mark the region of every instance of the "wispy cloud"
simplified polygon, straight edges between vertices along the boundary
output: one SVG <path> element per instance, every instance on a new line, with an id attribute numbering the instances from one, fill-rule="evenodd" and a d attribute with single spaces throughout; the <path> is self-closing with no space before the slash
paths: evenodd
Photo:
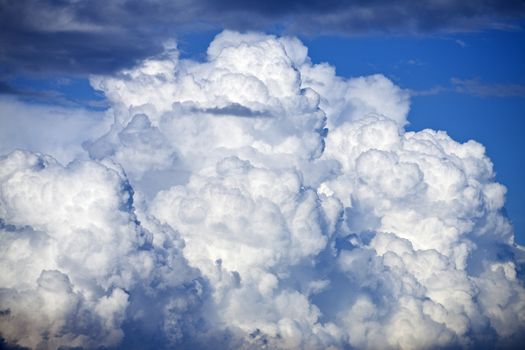
<path id="1" fill-rule="evenodd" d="M 95 94 L 89 98 L 79 98 L 58 89 L 58 88 L 70 85 L 71 84 L 71 80 L 67 78 L 59 78 L 51 84 L 50 88 L 40 89 L 36 89 L 31 87 L 14 85 L 8 82 L 0 81 L 0 95 L 9 95 L 14 97 L 21 101 L 31 103 L 52 105 L 71 108 L 85 108 L 98 110 L 102 110 L 108 108 L 108 103 L 106 99 L 101 97 L 97 99 L 97 95 Z"/>
<path id="2" fill-rule="evenodd" d="M 451 82 L 456 92 L 480 96 L 510 97 L 518 96 L 519 97 L 525 97 L 525 85 L 518 84 L 490 83 L 485 83 L 477 79 L 466 79 L 452 78 Z"/>
<path id="3" fill-rule="evenodd" d="M 83 108 L 79 108 L 79 104 L 56 104 L 42 103 L 46 99 L 31 100 L 31 104 L 16 96 L 0 96 L 0 154 L 4 154 L 16 148 L 28 149 L 48 153 L 65 163 L 69 162 L 83 153 L 81 142 L 102 133 L 110 121 L 104 112 Z"/>
<path id="4" fill-rule="evenodd" d="M 0 95 L 3 94 L 11 95 L 12 94 L 17 94 L 17 90 L 15 89 L 9 84 L 5 82 L 0 81 Z"/>
<path id="5" fill-rule="evenodd" d="M 437 85 L 427 89 L 414 90 L 410 90 L 411 96 L 426 96 L 437 95 L 443 93 L 455 93 L 486 97 L 525 97 L 525 85 L 512 83 L 487 83 L 477 79 L 470 79 L 450 78 L 450 85 Z"/>
<path id="6" fill-rule="evenodd" d="M 457 40 L 456 38 L 455 43 L 464 48 L 465 47 L 467 46 L 466 42 L 462 40 L 458 39 Z"/>

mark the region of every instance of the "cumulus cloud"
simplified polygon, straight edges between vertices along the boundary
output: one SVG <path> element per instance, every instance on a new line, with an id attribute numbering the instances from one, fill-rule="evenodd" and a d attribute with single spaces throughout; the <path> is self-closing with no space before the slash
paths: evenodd
<path id="1" fill-rule="evenodd" d="M 121 327 L 126 318 L 132 316 L 126 310 L 133 305 L 135 293 L 139 294 L 141 290 L 158 293 L 169 287 L 174 288 L 192 282 L 192 273 L 179 254 L 180 243 L 175 231 L 160 227 L 155 237 L 138 219 L 133 204 L 133 192 L 119 167 L 112 163 L 103 164 L 90 161 L 75 161 L 65 168 L 51 157 L 25 151 L 14 151 L 1 159 L 0 216 L 2 248 L 1 261 L 1 294 L 2 316 L 0 320 L 2 337 L 9 343 L 31 348 L 56 348 L 64 346 L 96 348 L 102 346 L 118 346 L 124 335 Z M 165 240 L 169 241 L 170 251 L 164 251 Z M 156 279 L 163 280 L 162 285 L 157 284 Z M 140 309 L 143 315 L 147 310 Z"/>
<path id="2" fill-rule="evenodd" d="M 335 33 L 346 35 L 354 35 L 382 33 L 429 34 L 440 32 L 459 32 L 491 29 L 512 30 L 520 27 L 518 23 L 525 14 L 525 3 L 521 0 L 479 0 L 466 2 L 459 0 L 389 1 L 382 0 L 370 1 L 343 0 L 307 1 L 301 0 L 279 1 L 230 0 L 226 1 L 194 0 L 125 0 L 114 2 L 99 0 L 84 1 L 24 0 L 0 0 L 0 43 L 3 49 L 0 53 L 0 63 L 9 71 L 85 73 L 107 73 L 131 66 L 154 53 L 162 53 L 163 41 L 177 33 L 226 28 L 241 30 L 260 30 L 270 28 L 282 28 L 286 33 L 301 34 Z M 34 60 L 36 54 L 39 58 L 38 62 Z"/>
<path id="3" fill-rule="evenodd" d="M 176 47 L 112 76 L 92 76 L 92 85 L 103 92 L 112 105 L 107 115 L 114 122 L 104 132 L 79 141 L 86 153 L 65 167 L 49 155 L 16 150 L 0 160 L 0 232 L 1 246 L 0 335 L 8 344 L 36 348 L 78 347 L 137 348 L 143 347 L 324 349 L 355 348 L 381 348 L 390 349 L 507 347 L 520 344 L 525 324 L 524 249 L 514 243 L 513 229 L 503 212 L 506 188 L 495 182 L 493 166 L 482 145 L 474 141 L 459 144 L 442 131 L 405 132 L 410 94 L 381 75 L 345 79 L 337 76 L 332 66 L 311 63 L 306 47 L 296 38 L 225 31 L 212 40 L 203 63 L 180 58 Z"/>

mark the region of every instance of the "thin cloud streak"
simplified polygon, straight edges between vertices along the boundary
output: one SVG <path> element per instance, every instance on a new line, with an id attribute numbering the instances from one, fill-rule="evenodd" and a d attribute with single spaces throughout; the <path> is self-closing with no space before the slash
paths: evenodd
<path id="1" fill-rule="evenodd" d="M 466 79 L 452 78 L 451 82 L 454 86 L 455 92 L 479 96 L 509 97 L 525 97 L 525 85 L 517 84 L 484 83 L 478 79 Z"/>
<path id="2" fill-rule="evenodd" d="M 478 79 L 468 79 L 450 78 L 450 85 L 446 86 L 438 85 L 428 89 L 416 90 L 409 90 L 411 96 L 432 96 L 447 93 L 467 94 L 468 95 L 484 97 L 525 97 L 525 85 L 519 84 L 489 83 L 485 83 Z"/>

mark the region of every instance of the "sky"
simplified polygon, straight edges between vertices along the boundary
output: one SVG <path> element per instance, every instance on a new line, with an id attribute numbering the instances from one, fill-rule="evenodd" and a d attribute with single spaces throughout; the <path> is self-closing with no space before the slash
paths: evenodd
<path id="1" fill-rule="evenodd" d="M 18 1 L 0 0 L 0 345 L 7 348 L 57 348 L 61 346 L 116 349 L 201 348 L 363 349 L 370 348 L 516 348 L 522 341 L 525 328 L 525 162 L 525 2 L 519 0 L 439 1 L 220 1 Z"/>

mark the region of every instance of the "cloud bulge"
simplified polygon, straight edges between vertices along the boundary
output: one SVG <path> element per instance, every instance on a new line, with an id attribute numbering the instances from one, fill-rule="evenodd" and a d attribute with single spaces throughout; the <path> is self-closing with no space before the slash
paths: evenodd
<path id="1" fill-rule="evenodd" d="M 307 49 L 297 38 L 223 31 L 210 43 L 203 63 L 180 58 L 176 47 L 116 74 L 92 76 L 91 84 L 106 95 L 111 107 L 99 126 L 73 127 L 79 141 L 73 153 L 53 154 L 61 145 L 48 146 L 44 137 L 34 152 L 18 150 L 4 155 L 0 161 L 0 333 L 6 344 L 32 348 L 194 348 L 297 349 L 382 348 L 389 349 L 513 347 L 521 342 L 525 325 L 525 289 L 523 285 L 523 248 L 515 244 L 512 227 L 504 214 L 505 187 L 495 182 L 492 164 L 482 145 L 474 141 L 459 144 L 442 131 L 405 132 L 410 94 L 381 75 L 349 78 L 338 77 L 333 66 L 311 62 Z M 64 138 L 64 147 L 72 147 L 70 138 Z"/>

